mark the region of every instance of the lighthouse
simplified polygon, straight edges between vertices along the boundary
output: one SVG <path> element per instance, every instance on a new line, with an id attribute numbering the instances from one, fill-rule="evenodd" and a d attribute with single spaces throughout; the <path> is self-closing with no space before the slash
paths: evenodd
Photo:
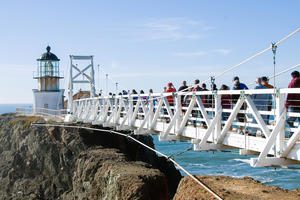
<path id="1" fill-rule="evenodd" d="M 51 50 L 50 45 L 46 47 L 47 52 L 41 55 L 37 60 L 37 70 L 33 78 L 37 80 L 38 85 L 37 89 L 33 89 L 34 101 L 33 110 L 34 108 L 34 113 L 45 112 L 49 111 L 49 113 L 54 110 L 58 110 L 63 109 L 64 101 L 63 94 L 64 96 L 64 89 L 59 89 L 59 80 L 63 78 L 60 74 L 59 63 L 60 59 L 54 54 L 49 51 Z"/>

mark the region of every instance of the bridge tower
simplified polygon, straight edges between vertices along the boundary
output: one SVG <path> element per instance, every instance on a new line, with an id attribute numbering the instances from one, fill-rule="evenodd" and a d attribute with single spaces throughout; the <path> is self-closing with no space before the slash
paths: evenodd
<path id="1" fill-rule="evenodd" d="M 95 96 L 95 89 L 94 70 L 93 55 L 86 56 L 76 55 L 70 55 L 69 79 L 68 90 L 68 108 L 67 106 L 68 114 L 65 120 L 69 122 L 72 121 L 73 107 L 73 97 L 74 93 L 73 92 L 74 84 L 88 84 L 90 87 L 90 98 L 96 97 Z M 79 61 L 88 62 L 88 66 L 81 66 L 74 63 L 78 62 Z M 73 69 L 74 71 L 76 73 L 73 73 Z"/>
<path id="2" fill-rule="evenodd" d="M 34 109 L 34 113 L 38 113 L 42 109 L 47 109 L 56 110 L 63 109 L 64 103 L 64 99 L 63 97 L 64 93 L 64 89 L 59 89 L 59 80 L 64 77 L 60 76 L 59 63 L 60 59 L 54 54 L 49 51 L 51 50 L 50 45 L 46 47 L 47 52 L 41 55 L 37 60 L 37 70 L 33 78 L 38 80 L 38 89 L 33 89 L 34 99 L 34 103 L 33 107 Z"/>

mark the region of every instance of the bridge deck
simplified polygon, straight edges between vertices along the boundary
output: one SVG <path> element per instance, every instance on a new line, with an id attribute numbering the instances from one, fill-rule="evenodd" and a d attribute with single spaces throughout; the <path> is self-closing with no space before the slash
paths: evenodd
<path id="1" fill-rule="evenodd" d="M 291 122 L 292 117 L 300 117 L 300 113 L 292 112 L 287 112 L 284 105 L 286 93 L 300 93 L 300 89 L 296 89 L 286 89 L 238 90 L 193 92 L 180 92 L 175 94 L 169 93 L 142 95 L 124 95 L 93 98 L 77 100 L 73 102 L 73 107 L 66 119 L 68 121 L 79 121 L 113 127 L 118 130 L 133 130 L 135 134 L 159 134 L 159 140 L 190 140 L 194 145 L 194 151 L 225 149 L 232 149 L 236 148 L 241 149 L 240 153 L 247 154 L 258 154 L 258 158 L 251 158 L 251 164 L 253 167 L 299 164 L 300 158 L 300 130 L 299 123 Z M 237 130 L 240 125 L 244 134 L 239 134 L 235 131 L 232 131 L 232 127 Z M 226 101 L 228 105 L 224 104 L 224 97 L 230 98 L 230 101 Z M 295 126 L 291 128 L 287 126 L 287 122 Z"/>

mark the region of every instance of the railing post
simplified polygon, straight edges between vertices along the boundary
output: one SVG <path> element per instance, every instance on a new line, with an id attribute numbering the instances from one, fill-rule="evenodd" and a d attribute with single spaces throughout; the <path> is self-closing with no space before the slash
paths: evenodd
<path id="1" fill-rule="evenodd" d="M 217 91 L 213 91 L 213 93 L 215 101 L 215 117 L 219 117 L 219 118 L 216 123 L 214 133 L 214 142 L 217 143 L 217 139 L 218 139 L 221 133 L 222 115 L 221 113 L 221 116 L 218 116 L 217 114 L 221 109 L 222 111 L 221 100 L 221 95 L 217 94 Z"/>
<path id="2" fill-rule="evenodd" d="M 180 127 L 180 125 L 182 120 L 181 116 L 183 115 L 181 115 L 182 111 L 181 99 L 181 95 L 177 95 L 176 104 L 176 109 L 174 113 L 176 113 L 177 109 L 180 113 L 178 117 L 177 117 L 175 126 L 174 126 L 177 131 Z M 175 131 L 174 131 L 175 133 L 177 132 Z"/>
<path id="3" fill-rule="evenodd" d="M 150 126 L 154 116 L 154 112 L 155 108 L 154 110 L 155 105 L 154 102 L 155 102 L 153 97 L 150 93 L 149 95 L 149 103 L 148 101 L 150 115 L 148 120 L 147 123 L 147 128 L 150 129 Z M 156 102 L 158 103 L 157 100 Z"/>
<path id="4" fill-rule="evenodd" d="M 132 118 L 133 110 L 133 106 L 134 108 L 133 103 L 133 98 L 130 94 L 129 97 L 129 103 L 128 116 L 127 121 L 128 119 L 128 124 L 127 124 L 129 127 Z"/>
<path id="5" fill-rule="evenodd" d="M 78 109 L 78 103 L 76 100 L 75 104 L 73 101 L 73 105 L 71 109 L 73 109 L 71 111 L 73 116 L 77 111 Z"/>
<path id="6" fill-rule="evenodd" d="M 89 116 L 90 117 L 92 113 L 91 114 L 91 109 L 93 105 L 92 103 L 92 99 L 87 99 L 87 105 L 85 109 L 86 110 L 84 116 L 83 114 L 83 119 L 84 123 L 88 118 L 89 120 Z"/>
<path id="7" fill-rule="evenodd" d="M 285 112 L 285 101 L 284 103 L 285 98 L 284 94 L 280 93 L 280 89 L 276 89 L 276 92 L 275 97 L 276 98 L 275 119 L 276 123 L 280 118 L 283 112 Z M 278 134 L 276 141 L 276 151 L 275 153 L 278 158 L 282 153 L 283 151 L 284 140 L 285 136 L 285 129 L 286 121 L 283 126 L 281 128 Z"/>
<path id="8" fill-rule="evenodd" d="M 113 98 L 113 103 L 112 116 L 113 114 L 112 119 L 112 123 L 114 123 L 116 118 L 117 112 L 117 106 L 118 108 L 117 102 L 118 104 L 117 97 L 115 96 L 111 97 Z"/>
<path id="9" fill-rule="evenodd" d="M 122 96 L 117 96 L 119 97 L 115 99 L 117 99 L 117 105 L 116 116 L 114 120 L 114 122 L 117 126 L 118 124 L 118 122 L 120 117 L 123 104 L 122 105 L 123 99 L 122 101 Z"/>

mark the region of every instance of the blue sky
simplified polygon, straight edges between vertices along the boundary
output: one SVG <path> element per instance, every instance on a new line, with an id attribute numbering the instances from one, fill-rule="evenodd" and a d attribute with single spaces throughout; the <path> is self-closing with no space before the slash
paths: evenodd
<path id="1" fill-rule="evenodd" d="M 61 81 L 61 87 L 66 88 L 68 80 L 67 73 L 69 60 L 67 55 L 94 55 L 95 66 L 100 65 L 100 74 L 101 80 L 97 80 L 99 76 L 96 66 L 96 81 L 97 89 L 105 88 L 103 78 L 104 72 L 109 74 L 109 90 L 114 91 L 115 82 L 119 82 L 119 89 L 141 89 L 148 91 L 150 87 L 159 93 L 169 80 L 178 88 L 183 79 L 191 83 L 195 79 L 205 80 L 238 63 L 248 57 L 268 47 L 271 43 L 279 40 L 300 27 L 300 1 L 237 1 L 232 0 L 214 1 L 188 0 L 184 1 L 176 0 L 162 0 L 94 1 L 85 0 L 61 1 L 16 1 L 1 1 L 0 14 L 0 71 L 0 84 L 1 90 L 0 103 L 32 103 L 32 89 L 37 87 L 36 81 L 32 79 L 32 74 L 36 69 L 36 59 L 43 53 L 48 44 L 52 47 L 52 51 L 61 59 L 61 68 L 65 75 L 65 79 Z M 223 83 L 232 86 L 232 77 L 236 75 L 240 76 L 241 81 L 247 83 L 253 82 L 257 76 L 273 75 L 272 52 L 265 54 L 216 80 L 218 86 Z M 278 46 L 276 71 L 279 71 L 299 63 L 300 41 L 300 33 Z M 276 80 L 276 85 L 286 87 L 290 79 L 288 72 Z"/>

